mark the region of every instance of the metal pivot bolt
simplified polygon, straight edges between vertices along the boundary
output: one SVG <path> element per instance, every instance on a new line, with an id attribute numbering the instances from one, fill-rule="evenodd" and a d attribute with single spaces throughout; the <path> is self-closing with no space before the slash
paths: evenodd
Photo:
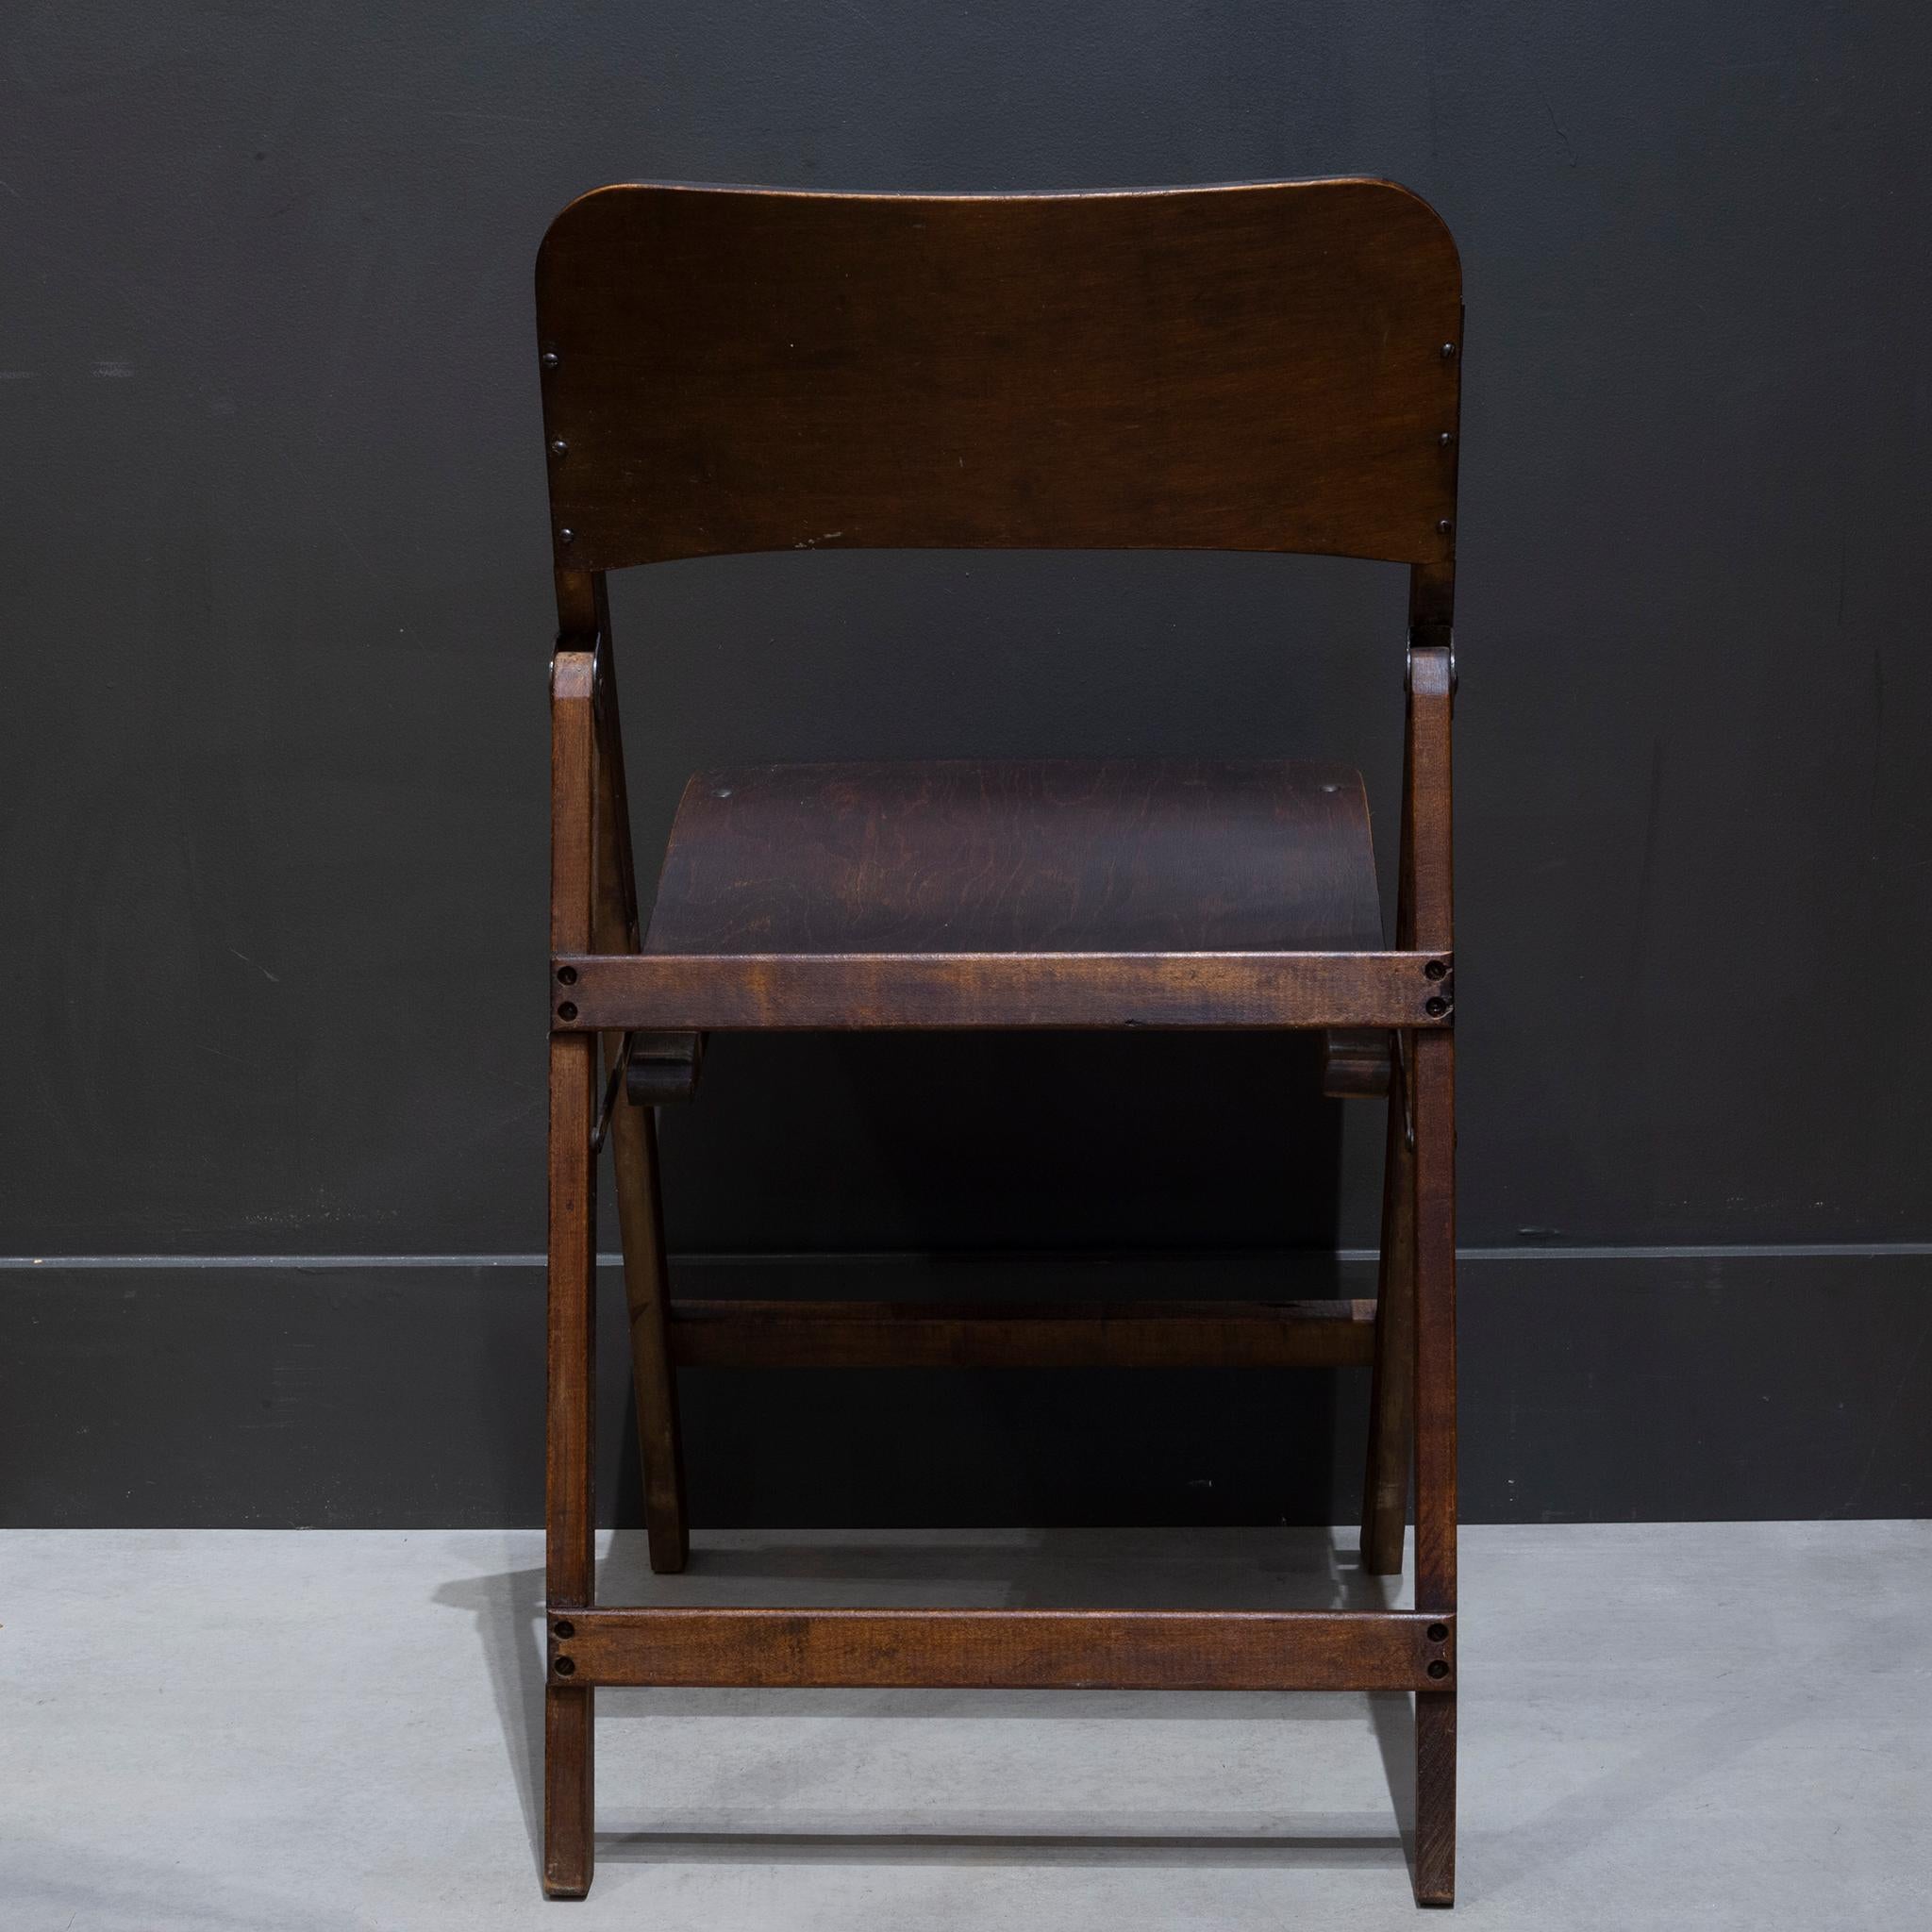
<path id="1" fill-rule="evenodd" d="M 1455 440 L 1454 432 L 1444 431 L 1440 434 L 1438 439 L 1439 446 L 1446 449 L 1454 445 Z"/>
<path id="2" fill-rule="evenodd" d="M 545 349 L 540 357 L 540 365 L 546 372 L 557 370 L 560 363 L 560 356 L 553 349 Z"/>
<path id="3" fill-rule="evenodd" d="M 1452 521 L 1448 519 L 1442 519 L 1438 522 L 1437 526 L 1438 533 L 1446 538 L 1452 534 L 1454 526 Z"/>
<path id="4" fill-rule="evenodd" d="M 558 540 L 561 544 L 567 546 L 574 542 L 575 535 L 575 529 L 568 527 L 563 527 L 558 530 Z"/>
<path id="5" fill-rule="evenodd" d="M 1457 354 L 1457 345 L 1453 342 L 1444 342 L 1441 348 L 1441 356 L 1445 361 L 1453 359 Z"/>
<path id="6" fill-rule="evenodd" d="M 560 458 L 568 453 L 568 444 L 565 440 L 558 438 L 551 441 L 549 444 L 550 453 L 555 457 Z"/>

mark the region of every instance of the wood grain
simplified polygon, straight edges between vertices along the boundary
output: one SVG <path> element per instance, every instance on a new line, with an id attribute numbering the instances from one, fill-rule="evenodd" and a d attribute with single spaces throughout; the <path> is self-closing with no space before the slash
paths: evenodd
<path id="1" fill-rule="evenodd" d="M 1449 1907 L 1455 1900 L 1457 1809 L 1457 1696 L 1454 1690 L 1433 1688 L 1418 1692 L 1415 1701 L 1417 1780 L 1412 1880 L 1418 1905 Z"/>
<path id="2" fill-rule="evenodd" d="M 594 1557 L 594 1290 L 595 1171 L 589 1145 L 596 1097 L 596 1039 L 588 1033 L 556 1033 L 549 1047 L 546 1470 L 546 1597 L 553 1606 L 576 1607 L 591 1600 Z M 592 929 L 593 704 L 596 662 L 590 652 L 558 652 L 553 661 L 551 944 L 562 949 L 589 942 Z M 543 1886 L 550 1897 L 583 1897 L 592 1876 L 592 1692 L 554 1681 L 545 1686 Z"/>
<path id="3" fill-rule="evenodd" d="M 569 1639 L 551 1634 L 551 1676 L 568 1659 L 574 1681 L 629 1686 L 874 1687 L 1364 1690 L 1416 1690 L 1436 1685 L 1429 1664 L 1454 1668 L 1454 1621 L 1398 1611 L 1108 1611 L 1105 1610 L 704 1608 L 624 1607 L 573 1615 Z"/>
<path id="4" fill-rule="evenodd" d="M 1367 802 L 1359 774 L 1346 765 L 1307 761 L 1180 759 L 976 759 L 729 767 L 698 773 L 686 786 L 674 821 L 644 946 L 652 954 L 1375 950 L 1384 941 Z"/>
<path id="5" fill-rule="evenodd" d="M 590 1444 L 594 1433 L 593 1407 L 595 1172 L 588 1142 L 597 1099 L 596 1041 L 590 1034 L 557 1031 L 550 1041 L 548 1160 L 548 1318 L 547 1591 L 554 1603 L 588 1603 L 592 1561 L 594 1474 Z M 551 942 L 564 949 L 589 941 L 592 929 L 593 721 L 594 660 L 589 653 L 558 652 L 553 664 L 552 846 Z"/>
<path id="6" fill-rule="evenodd" d="M 582 1899 L 590 1890 L 594 1871 L 594 1689 L 552 1681 L 545 1686 L 544 1717 L 542 1890 L 547 1898 Z"/>
<path id="7" fill-rule="evenodd" d="M 1426 1011 L 1439 988 L 1426 973 L 1431 962 L 1449 972 L 1449 958 L 1402 953 L 1248 953 L 1180 954 L 720 955 L 559 956 L 552 965 L 553 1024 L 560 1029 L 608 1027 L 709 1030 L 1200 1027 L 1434 1027 L 1449 1022 Z"/>
<path id="8" fill-rule="evenodd" d="M 1414 1388 L 1416 1557 L 1415 1602 L 1418 1609 L 1449 1615 L 1457 1603 L 1457 1404 L 1454 1034 L 1442 1031 L 1410 1035 L 1410 1109 L 1414 1131 Z M 1413 926 L 1417 944 L 1447 943 L 1453 936 L 1453 827 L 1450 783 L 1453 670 L 1446 647 L 1411 651 L 1410 751 L 1413 803 Z M 1414 1883 L 1418 1903 L 1445 1906 L 1454 1899 L 1457 1705 L 1453 1687 L 1439 1686 L 1416 1699 L 1417 1775 Z"/>
<path id="9" fill-rule="evenodd" d="M 550 226 L 537 262 L 537 299 L 554 536 L 558 565 L 595 570 L 724 552 L 825 547 L 1119 547 L 1294 551 L 1433 563 L 1452 555 L 1459 355 L 1459 265 L 1449 232 L 1424 201 L 1390 182 L 1344 179 L 1122 193 L 974 196 L 832 194 L 644 184 L 605 187 L 572 203 Z"/>

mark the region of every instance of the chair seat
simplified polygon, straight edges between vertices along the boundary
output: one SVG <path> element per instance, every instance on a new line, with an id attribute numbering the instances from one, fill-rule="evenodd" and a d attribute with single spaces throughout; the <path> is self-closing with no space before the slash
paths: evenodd
<path id="1" fill-rule="evenodd" d="M 675 816 L 643 951 L 648 954 L 1362 951 L 1383 944 L 1367 801 L 1357 771 L 1318 761 L 1103 760 L 955 760 L 733 767 L 700 773 L 688 783 Z"/>

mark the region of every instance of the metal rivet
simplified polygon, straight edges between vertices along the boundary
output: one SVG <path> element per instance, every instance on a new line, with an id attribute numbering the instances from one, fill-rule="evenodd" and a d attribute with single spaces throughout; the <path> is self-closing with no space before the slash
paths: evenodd
<path id="1" fill-rule="evenodd" d="M 1445 431 L 1441 433 L 1438 440 L 1440 447 L 1446 448 L 1451 447 L 1455 441 L 1455 435 L 1451 432 Z"/>
<path id="2" fill-rule="evenodd" d="M 1447 969 L 1445 962 L 1439 959 L 1429 959 L 1424 966 L 1425 978 L 1440 981 L 1446 976 Z"/>
<path id="3" fill-rule="evenodd" d="M 1424 1011 L 1431 1017 L 1441 1017 L 1447 1010 L 1447 1002 L 1441 996 L 1432 996 L 1425 1003 Z M 571 1011 L 565 1011 L 565 1017 L 572 1017 Z"/>
<path id="4" fill-rule="evenodd" d="M 558 1007 L 557 1011 L 559 1018 L 566 1022 L 571 1022 L 576 1019 L 578 1010 L 574 1003 L 564 1002 Z M 1440 1002 L 1431 1001 L 1430 1006 L 1440 1006 Z"/>
<path id="5" fill-rule="evenodd" d="M 1439 534 L 1444 537 L 1450 536 L 1453 531 L 1453 522 L 1447 518 L 1439 521 L 1436 526 Z M 565 537 L 568 541 L 569 533 L 565 532 Z"/>
<path id="6" fill-rule="evenodd" d="M 566 986 L 573 985 L 577 981 L 577 972 L 574 967 L 566 965 L 558 969 L 557 976 L 559 983 Z M 1441 976 L 1439 972 L 1433 976 Z M 1433 966 L 1438 962 L 1431 962 Z"/>
<path id="7" fill-rule="evenodd" d="M 565 440 L 559 438 L 552 440 L 549 445 L 550 452 L 553 456 L 560 458 L 566 455 L 568 450 L 568 445 Z"/>
<path id="8" fill-rule="evenodd" d="M 575 541 L 575 533 L 573 528 L 565 527 L 558 530 L 558 540 L 561 544 L 567 546 Z"/>
<path id="9" fill-rule="evenodd" d="M 555 1660 L 554 1669 L 558 1674 L 566 1676 L 574 1674 L 575 1667 L 574 1660 L 568 1657 L 560 1657 Z M 1446 1666 L 1441 1666 L 1442 1672 L 1446 1674 Z"/>
<path id="10" fill-rule="evenodd" d="M 1446 1640 L 1448 1633 L 1447 1626 L 1441 1623 L 1433 1623 L 1427 1626 L 1426 1634 L 1431 1641 L 1441 1642 Z"/>
<path id="11" fill-rule="evenodd" d="M 557 351 L 550 349 L 542 352 L 540 358 L 541 366 L 546 371 L 553 371 L 559 366 L 560 358 Z"/>
<path id="12" fill-rule="evenodd" d="M 567 1620 L 559 1620 L 553 1625 L 554 1633 L 558 1638 L 567 1640 L 575 1636 L 575 1625 Z"/>
<path id="13" fill-rule="evenodd" d="M 1445 360 L 1453 359 L 1457 354 L 1457 345 L 1453 342 L 1444 342 L 1441 348 L 1441 356 Z"/>
<path id="14" fill-rule="evenodd" d="M 1450 1668 L 1447 1663 L 1440 1658 L 1429 1663 L 1426 1674 L 1432 1679 L 1440 1680 L 1448 1676 Z M 562 1670 L 568 1659 L 559 1660 L 558 1669 Z"/>

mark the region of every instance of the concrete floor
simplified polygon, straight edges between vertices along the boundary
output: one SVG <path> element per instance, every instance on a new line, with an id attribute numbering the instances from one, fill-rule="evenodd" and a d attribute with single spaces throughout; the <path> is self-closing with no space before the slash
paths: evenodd
<path id="1" fill-rule="evenodd" d="M 605 1692 L 599 1720 L 599 1875 L 588 1904 L 544 1906 L 536 1878 L 540 1540 L 530 1533 L 11 1532 L 0 1536 L 0 1912 L 6 1932 L 336 1932 L 336 1928 L 651 1927 L 653 1932 L 898 1928 L 1412 1927 L 1390 1768 L 1407 1781 L 1406 1699 L 1168 1693 Z M 1463 1537 L 1461 1925 L 1472 1928 L 1895 1927 L 1932 1923 L 1931 1523 L 1468 1528 Z M 1380 1601 L 1341 1539 L 1293 1531 L 995 1532 L 707 1535 L 686 1577 L 650 1586 L 630 1538 L 607 1558 L 607 1596 L 719 1602 L 1313 1606 Z"/>

